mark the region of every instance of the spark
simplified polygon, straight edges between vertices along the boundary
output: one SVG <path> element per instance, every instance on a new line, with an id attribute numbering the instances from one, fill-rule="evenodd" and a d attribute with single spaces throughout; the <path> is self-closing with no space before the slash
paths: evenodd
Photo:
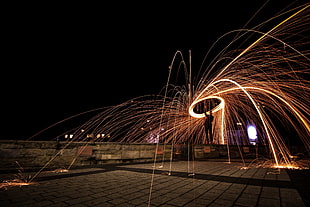
<path id="1" fill-rule="evenodd" d="M 10 187 L 14 187 L 15 186 L 19 187 L 26 186 L 34 184 L 37 184 L 34 182 L 26 182 L 19 179 L 14 179 L 10 180 L 6 180 L 0 183 L 0 189 L 2 189 L 6 190 Z"/>
<path id="2" fill-rule="evenodd" d="M 275 165 L 271 167 L 275 168 L 290 169 L 302 169 L 298 166 L 290 165 L 291 164 L 287 165 Z"/>

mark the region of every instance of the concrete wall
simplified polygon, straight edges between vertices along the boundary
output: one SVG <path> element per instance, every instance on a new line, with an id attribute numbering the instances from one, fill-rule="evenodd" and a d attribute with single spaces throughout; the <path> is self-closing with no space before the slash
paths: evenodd
<path id="1" fill-rule="evenodd" d="M 152 162 L 155 155 L 156 144 L 137 144 L 115 143 L 100 143 L 72 142 L 40 141 L 0 140 L 0 169 L 9 169 L 18 168 L 16 161 L 25 169 L 29 168 L 42 167 L 48 163 L 48 167 L 66 168 L 71 165 L 74 166 L 91 166 L 109 163 L 121 163 L 144 162 Z M 157 152 L 157 157 L 160 158 L 165 157 L 169 159 L 171 152 L 171 145 L 159 145 Z"/>
<path id="2" fill-rule="evenodd" d="M 258 155 L 266 157 L 270 156 L 269 155 L 267 146 L 263 146 L 245 145 L 244 146 L 238 145 L 228 145 L 230 146 L 224 145 L 196 145 L 194 146 L 195 158 L 198 159 L 202 159 L 223 158 L 228 158 L 228 156 L 233 159 L 255 159 Z"/>
<path id="3" fill-rule="evenodd" d="M 65 141 L 58 142 L 54 141 L 39 141 L 5 140 L 0 140 L 0 170 L 18 168 L 18 163 L 23 169 L 41 167 L 45 165 L 49 168 L 67 168 L 70 166 L 93 166 L 105 164 L 126 163 L 153 162 L 155 156 L 156 144 L 115 143 L 111 142 L 73 142 L 69 143 Z M 196 160 L 215 159 L 213 158 L 228 159 L 228 151 L 231 158 L 255 158 L 257 153 L 268 156 L 265 145 L 260 148 L 253 146 L 244 146 L 230 145 L 228 150 L 227 145 L 199 145 L 189 146 L 186 144 L 173 145 L 173 159 L 181 159 L 186 160 L 190 156 L 194 155 Z M 159 144 L 156 154 L 158 160 L 170 160 L 172 144 Z"/>

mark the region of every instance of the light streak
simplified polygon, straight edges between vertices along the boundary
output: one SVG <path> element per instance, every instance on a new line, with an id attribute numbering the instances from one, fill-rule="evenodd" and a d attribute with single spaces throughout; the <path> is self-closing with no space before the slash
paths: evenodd
<path id="1" fill-rule="evenodd" d="M 219 104 L 212 109 L 212 113 L 215 113 L 219 111 L 220 110 L 224 110 L 225 102 L 226 101 L 222 98 L 217 96 L 207 96 L 209 97 L 205 97 L 198 100 L 196 100 L 190 105 L 189 109 L 189 113 L 192 117 L 197 118 L 203 118 L 205 117 L 204 113 L 200 113 L 198 114 L 194 112 L 194 109 L 197 104 L 206 100 L 211 99 L 216 99 L 220 100 L 220 104 Z M 207 110 L 206 114 L 210 114 L 209 110 L 208 112 Z"/>

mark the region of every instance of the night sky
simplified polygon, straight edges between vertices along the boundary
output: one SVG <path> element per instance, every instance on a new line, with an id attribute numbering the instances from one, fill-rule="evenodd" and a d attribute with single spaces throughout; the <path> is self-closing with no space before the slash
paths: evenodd
<path id="1" fill-rule="evenodd" d="M 266 1 L 266 5 L 260 13 L 245 27 L 249 28 L 271 17 L 294 1 L 280 1 L 276 0 L 268 1 L 257 0 L 237 1 L 226 1 L 218 0 L 199 3 L 190 3 L 160 4 L 156 1 L 152 2 L 147 1 L 139 4 L 130 2 L 125 4 L 120 2 L 103 4 L 88 3 L 56 4 L 12 4 L 7 6 L 2 31 L 2 43 L 4 43 L 2 58 L 1 91 L 1 126 L 0 139 L 25 139 L 42 129 L 69 116 L 95 108 L 118 104 L 135 97 L 150 94 L 158 94 L 165 84 L 167 79 L 169 65 L 176 51 L 181 50 L 186 57 L 191 49 L 193 76 L 200 65 L 207 50 L 220 36 L 229 31 L 242 28 L 245 24 Z M 303 3 L 299 0 L 295 5 Z"/>

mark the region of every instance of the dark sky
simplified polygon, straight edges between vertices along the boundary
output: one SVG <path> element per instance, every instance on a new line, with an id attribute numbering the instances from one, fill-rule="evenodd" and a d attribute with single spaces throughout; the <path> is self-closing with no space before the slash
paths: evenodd
<path id="1" fill-rule="evenodd" d="M 197 69 L 210 46 L 219 37 L 230 30 L 242 28 L 245 24 L 265 2 L 268 2 L 264 8 L 247 27 L 248 28 L 269 18 L 293 1 L 264 0 L 230 1 L 216 0 L 197 3 L 192 2 L 161 4 L 157 1 L 132 4 L 119 2 L 103 4 L 88 3 L 56 4 L 12 4 L 7 6 L 2 31 L 2 43 L 4 43 L 2 58 L 1 91 L 1 126 L 0 139 L 25 139 L 42 129 L 69 116 L 88 110 L 100 107 L 119 104 L 129 99 L 142 95 L 157 94 L 166 83 L 168 72 L 168 67 L 176 51 L 181 50 L 186 56 L 191 49 L 193 72 Z"/>

